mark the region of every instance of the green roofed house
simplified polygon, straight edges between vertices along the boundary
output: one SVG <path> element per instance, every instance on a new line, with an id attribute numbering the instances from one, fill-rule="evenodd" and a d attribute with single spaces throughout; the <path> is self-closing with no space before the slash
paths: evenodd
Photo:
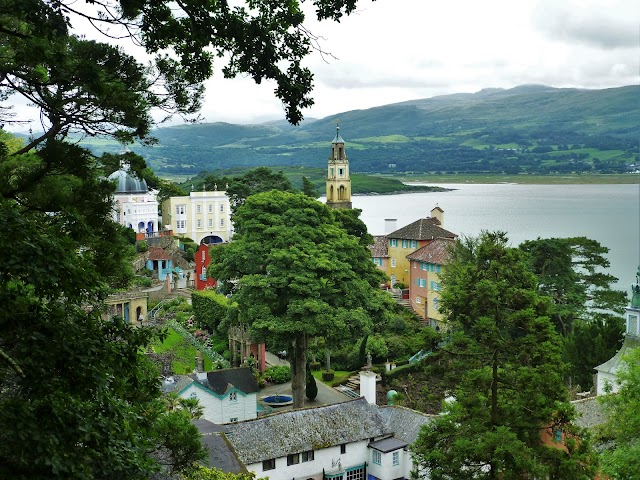
<path id="1" fill-rule="evenodd" d="M 204 409 L 202 418 L 216 424 L 226 424 L 256 418 L 258 405 L 257 400 L 258 385 L 249 367 L 225 369 L 204 372 L 200 365 L 196 374 L 188 376 L 179 377 L 173 381 L 165 381 L 165 391 L 176 391 L 181 398 L 197 398 Z"/>

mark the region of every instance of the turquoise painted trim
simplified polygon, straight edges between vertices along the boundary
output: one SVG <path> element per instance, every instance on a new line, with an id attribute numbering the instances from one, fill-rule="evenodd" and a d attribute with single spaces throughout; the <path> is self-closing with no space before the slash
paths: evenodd
<path id="1" fill-rule="evenodd" d="M 179 396 L 187 390 L 190 386 L 195 386 L 212 395 L 222 400 L 228 397 L 231 392 L 236 392 L 240 393 L 243 397 L 247 397 L 249 394 L 243 392 L 234 386 L 223 394 L 219 395 L 213 391 L 201 384 L 197 380 L 188 385 L 183 388 L 178 394 Z"/>
<path id="2" fill-rule="evenodd" d="M 365 467 L 365 464 L 363 464 L 356 466 L 347 468 L 346 467 L 345 472 L 349 472 L 354 470 L 361 469 Z"/>

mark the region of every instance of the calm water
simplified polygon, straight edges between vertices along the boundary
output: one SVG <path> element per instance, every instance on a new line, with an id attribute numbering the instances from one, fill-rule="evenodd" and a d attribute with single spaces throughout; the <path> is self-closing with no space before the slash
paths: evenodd
<path id="1" fill-rule="evenodd" d="M 363 210 L 361 217 L 372 234 L 385 234 L 385 218 L 397 218 L 397 229 L 423 217 L 429 216 L 430 210 L 437 205 L 444 210 L 444 227 L 454 233 L 475 236 L 482 230 L 502 230 L 507 232 L 512 245 L 516 246 L 524 240 L 540 238 L 582 236 L 596 240 L 609 249 L 610 273 L 620 279 L 617 287 L 626 290 L 635 279 L 636 270 L 640 262 L 640 185 L 531 185 L 509 184 L 450 184 L 441 186 L 457 190 L 438 193 L 417 193 L 386 196 L 357 196 L 353 198 L 353 206 Z"/>

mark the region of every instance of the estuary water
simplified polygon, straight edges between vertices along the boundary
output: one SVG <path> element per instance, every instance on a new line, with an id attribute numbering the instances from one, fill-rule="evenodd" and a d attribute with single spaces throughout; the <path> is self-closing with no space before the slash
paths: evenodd
<path id="1" fill-rule="evenodd" d="M 385 218 L 397 218 L 397 229 L 423 217 L 429 216 L 431 209 L 437 205 L 444 210 L 444 228 L 459 235 L 477 236 L 482 230 L 501 230 L 507 232 L 512 246 L 516 246 L 525 240 L 540 238 L 584 236 L 596 240 L 609 249 L 610 273 L 619 279 L 617 287 L 626 291 L 635 280 L 636 271 L 640 262 L 640 183 L 619 185 L 537 185 L 515 184 L 437 184 L 454 191 L 389 195 L 353 196 L 353 207 L 363 210 L 361 217 L 372 235 L 385 234 Z"/>

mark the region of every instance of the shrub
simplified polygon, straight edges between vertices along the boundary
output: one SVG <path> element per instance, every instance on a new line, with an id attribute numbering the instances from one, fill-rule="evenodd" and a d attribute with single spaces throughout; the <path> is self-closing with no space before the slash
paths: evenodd
<path id="1" fill-rule="evenodd" d="M 228 316 L 229 310 L 231 303 L 227 297 L 221 294 L 211 290 L 205 290 L 192 293 L 192 303 L 195 323 L 202 328 L 206 328 L 212 332 L 218 331 L 220 322 Z"/>
<path id="2" fill-rule="evenodd" d="M 153 285 L 153 281 L 151 278 L 144 276 L 136 276 L 133 281 L 134 285 L 142 287 L 150 287 Z"/>
<path id="3" fill-rule="evenodd" d="M 273 366 L 266 369 L 263 375 L 263 378 L 268 381 L 277 384 L 281 384 L 290 381 L 292 376 L 290 366 Z"/>
<path id="4" fill-rule="evenodd" d="M 326 382 L 330 382 L 333 381 L 335 375 L 333 370 L 329 371 L 323 371 L 322 374 L 322 380 Z"/>
<path id="5" fill-rule="evenodd" d="M 313 371 L 319 371 L 321 368 L 321 363 L 319 362 L 311 362 L 310 365 L 310 369 Z"/>
<path id="6" fill-rule="evenodd" d="M 311 373 L 310 367 L 308 365 L 307 369 L 305 395 L 310 400 L 314 400 L 317 396 L 318 392 L 318 388 L 314 377 Z"/>
<path id="7" fill-rule="evenodd" d="M 148 250 L 148 245 L 146 241 L 145 240 L 141 240 L 136 243 L 136 250 L 138 253 L 147 252 Z"/>

